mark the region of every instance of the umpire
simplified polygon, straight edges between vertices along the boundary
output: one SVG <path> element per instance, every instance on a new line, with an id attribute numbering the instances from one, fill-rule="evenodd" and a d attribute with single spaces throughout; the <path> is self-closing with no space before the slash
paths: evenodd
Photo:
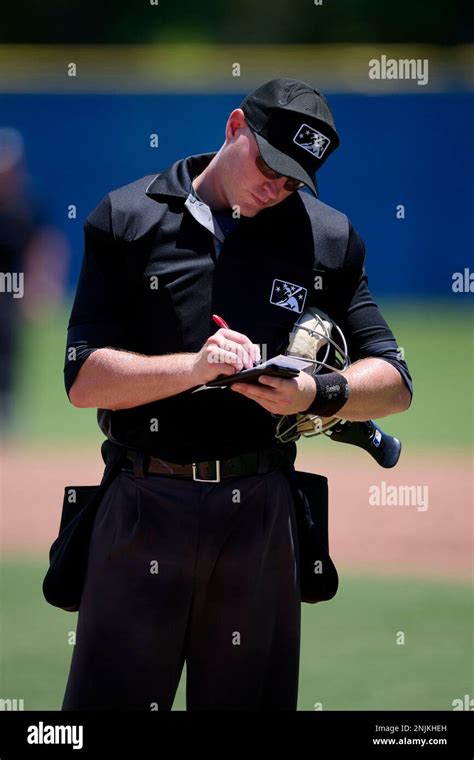
<path id="1" fill-rule="evenodd" d="M 186 661 L 188 710 L 297 710 L 301 604 L 292 491 L 281 461 L 295 459 L 295 444 L 277 444 L 274 431 L 280 416 L 309 410 L 319 414 L 334 413 L 349 421 L 375 418 L 407 410 L 411 400 L 411 378 L 392 334 L 369 293 L 364 266 L 364 245 L 346 216 L 318 201 L 315 173 L 340 143 L 329 106 L 324 96 L 303 82 L 278 78 L 254 90 L 227 118 L 224 145 L 215 153 L 186 157 L 158 175 L 147 176 L 107 194 L 86 220 L 83 266 L 69 324 L 65 384 L 73 406 L 98 408 L 99 426 L 109 441 L 124 448 L 124 464 L 102 499 L 96 516 L 78 619 L 76 643 L 62 709 L 169 711 Z M 323 309 L 344 329 L 353 363 L 330 388 L 303 371 L 296 379 L 262 378 L 259 385 L 236 383 L 230 388 L 191 391 L 222 374 L 229 375 L 258 361 L 263 345 L 268 358 L 284 350 L 294 321 L 308 305 Z M 216 330 L 211 315 L 220 314 L 229 325 Z"/>

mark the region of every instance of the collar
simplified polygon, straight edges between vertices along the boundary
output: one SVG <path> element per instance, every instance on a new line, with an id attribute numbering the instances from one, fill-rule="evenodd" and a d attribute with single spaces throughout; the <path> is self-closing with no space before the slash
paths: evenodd
<path id="1" fill-rule="evenodd" d="M 209 206 L 194 195 L 194 193 L 190 192 L 185 202 L 185 206 L 193 217 L 203 226 L 207 229 L 222 243 L 223 243 L 225 237 L 213 213 Z"/>
<path id="2" fill-rule="evenodd" d="M 179 160 L 162 173 L 158 175 L 151 181 L 146 190 L 146 195 L 157 201 L 171 196 L 184 199 L 186 208 L 197 221 L 208 230 L 222 243 L 225 237 L 209 206 L 195 195 L 192 186 L 192 179 L 202 172 L 216 154 L 217 153 L 198 154 Z"/>
<path id="3" fill-rule="evenodd" d="M 187 199 L 191 191 L 191 186 L 192 178 L 202 172 L 216 154 L 216 152 L 193 155 L 186 158 L 178 160 L 163 172 L 154 177 L 145 191 L 146 195 L 158 201 L 163 198 L 172 196 Z"/>

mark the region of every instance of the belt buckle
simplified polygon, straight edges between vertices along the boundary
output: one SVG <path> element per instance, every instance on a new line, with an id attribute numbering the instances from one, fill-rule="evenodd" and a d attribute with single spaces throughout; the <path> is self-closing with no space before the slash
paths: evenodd
<path id="1" fill-rule="evenodd" d="M 213 478 L 201 478 L 197 476 L 198 472 L 198 465 L 201 463 L 192 463 L 193 480 L 197 482 L 205 482 L 216 483 L 221 481 L 220 472 L 220 460 L 215 460 L 216 478 L 212 479 Z"/>

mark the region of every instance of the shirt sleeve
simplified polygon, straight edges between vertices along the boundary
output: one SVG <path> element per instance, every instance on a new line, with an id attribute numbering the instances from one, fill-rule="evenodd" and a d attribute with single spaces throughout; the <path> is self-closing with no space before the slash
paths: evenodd
<path id="1" fill-rule="evenodd" d="M 397 369 L 412 397 L 413 393 L 412 379 L 403 354 L 390 328 L 382 315 L 369 290 L 367 274 L 364 266 L 365 256 L 365 245 L 350 223 L 348 244 L 346 253 L 340 315 L 338 322 L 348 342 L 348 349 L 351 361 L 369 357 L 376 357 L 386 361 Z"/>
<path id="2" fill-rule="evenodd" d="M 133 285 L 127 265 L 125 245 L 122 241 L 115 239 L 112 222 L 110 198 L 108 194 L 87 218 L 84 225 L 84 253 L 79 280 L 68 326 L 68 331 L 64 372 L 65 387 L 68 395 L 81 367 L 89 356 L 100 347 L 126 348 L 129 342 L 131 308 L 130 303 L 133 298 Z"/>

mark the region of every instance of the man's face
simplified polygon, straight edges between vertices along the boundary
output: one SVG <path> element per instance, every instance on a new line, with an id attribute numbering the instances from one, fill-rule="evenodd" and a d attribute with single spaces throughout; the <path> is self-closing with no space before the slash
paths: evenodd
<path id="1" fill-rule="evenodd" d="M 286 177 L 271 179 L 265 176 L 256 164 L 256 160 L 261 156 L 253 133 L 247 125 L 243 113 L 239 108 L 231 113 L 226 128 L 226 142 L 222 152 L 223 159 L 221 177 L 222 189 L 231 208 L 238 206 L 242 216 L 250 217 L 254 216 L 263 209 L 276 205 L 285 199 L 295 191 L 285 189 Z"/>

